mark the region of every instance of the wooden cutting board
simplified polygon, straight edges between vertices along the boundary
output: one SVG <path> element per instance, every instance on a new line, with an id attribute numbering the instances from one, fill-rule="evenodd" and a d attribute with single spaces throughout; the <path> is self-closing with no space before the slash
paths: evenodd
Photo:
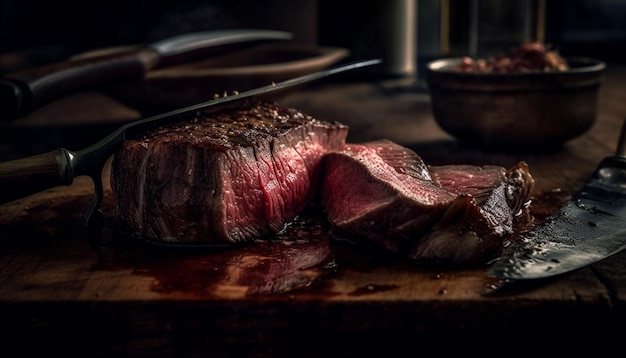
<path id="1" fill-rule="evenodd" d="M 334 242 L 314 218 L 274 243 L 260 242 L 236 248 L 172 248 L 143 243 L 116 233 L 112 193 L 107 187 L 102 208 L 106 219 L 102 232 L 91 232 L 83 226 L 83 217 L 91 199 L 91 182 L 80 177 L 71 187 L 54 189 L 0 207 L 0 268 L 1 272 L 0 309 L 6 325 L 13 327 L 3 351 L 13 353 L 42 354 L 51 350 L 79 355 L 129 357 L 144 356 L 179 356 L 181 350 L 197 357 L 207 354 L 246 356 L 288 356 L 308 345 L 311 335 L 324 341 L 302 356 L 319 356 L 328 351 L 350 355 L 376 356 L 384 353 L 401 354 L 414 341 L 425 351 L 437 351 L 443 332 L 462 346 L 487 336 L 496 341 L 490 345 L 496 347 L 511 335 L 521 335 L 532 329 L 537 334 L 547 334 L 546 328 L 568 335 L 581 333 L 581 327 L 595 327 L 595 334 L 611 334 L 609 327 L 624 318 L 623 310 L 608 303 L 616 299 L 621 305 L 625 286 L 610 287 L 603 280 L 626 285 L 618 273 L 626 270 L 626 256 L 620 255 L 562 278 L 525 286 L 508 287 L 485 273 L 486 267 L 418 267 L 377 250 L 345 242 Z M 460 345 L 447 349 L 448 353 L 460 354 Z M 45 346 L 27 344 L 33 338 Z M 395 341 L 391 348 L 381 343 Z M 536 325 L 546 320 L 550 326 Z"/>
<path id="2" fill-rule="evenodd" d="M 592 266 L 550 281 L 510 286 L 486 275 L 486 267 L 419 267 L 363 245 L 333 240 L 315 217 L 292 229 L 289 240 L 231 248 L 171 248 L 142 243 L 117 233 L 108 167 L 104 169 L 105 195 L 102 207 L 106 219 L 101 231 L 91 232 L 82 224 L 93 190 L 90 178 L 78 177 L 71 186 L 57 188 L 0 206 L 0 314 L 3 318 L 3 356 L 58 353 L 68 356 L 128 357 L 149 356 L 325 356 L 329 354 L 372 356 L 404 354 L 409 350 L 455 353 L 484 352 L 485 346 L 474 343 L 486 341 L 491 349 L 511 349 L 511 338 L 532 336 L 537 339 L 564 335 L 582 345 L 581 336 L 606 339 L 617 332 L 609 328 L 626 320 L 626 257 L 623 252 Z M 428 164 L 492 164 L 509 166 L 520 160 L 527 160 L 537 184 L 533 193 L 533 213 L 541 219 L 556 211 L 588 178 L 602 158 L 614 152 L 626 105 L 622 97 L 626 75 L 620 73 L 608 81 L 603 93 L 598 122 L 590 132 L 552 153 L 493 153 L 461 146 L 441 131 L 429 115 L 428 99 L 408 93 L 387 94 L 367 84 L 351 83 L 315 87 L 287 96 L 282 103 L 328 120 L 339 120 L 351 127 L 350 140 L 356 142 L 387 137 L 416 150 Z M 306 252 L 307 260 L 299 261 L 296 253 Z M 568 352 L 561 344 L 559 353 Z"/>
<path id="3" fill-rule="evenodd" d="M 485 284 L 472 288 L 472 296 L 486 290 L 489 281 L 484 275 L 485 266 L 461 269 L 418 267 L 393 256 L 378 248 L 331 238 L 323 220 L 313 214 L 304 214 L 276 237 L 233 247 L 189 247 L 148 243 L 124 234 L 116 224 L 114 199 L 108 179 L 111 163 L 107 163 L 103 175 L 105 186 L 102 208 L 105 220 L 102 227 L 88 228 L 84 226 L 84 216 L 92 198 L 92 185 L 89 178 L 79 177 L 72 186 L 56 188 L 0 206 L 1 241 L 8 255 L 4 259 L 19 261 L 34 268 L 30 271 L 20 271 L 10 290 L 6 285 L 2 293 L 6 299 L 31 299 L 44 296 L 49 300 L 88 299 L 199 299 L 245 299 L 257 295 L 291 296 L 300 293 L 334 300 L 339 292 L 352 300 L 360 296 L 403 297 L 405 286 L 415 287 L 414 280 L 429 282 L 427 292 L 436 297 L 443 294 L 464 296 L 471 293 L 465 290 L 454 291 L 441 284 L 442 276 L 464 281 L 471 277 Z M 55 283 L 77 280 L 75 289 L 59 290 Z M 355 275 L 348 281 L 334 281 L 343 274 Z M 22 287 L 28 282 L 42 282 L 26 290 Z M 96 276 L 100 283 L 93 288 L 89 283 Z M 108 278 L 116 281 L 105 285 L 107 290 L 101 288 Z M 120 273 L 125 273 L 124 283 L 119 282 Z M 128 292 L 127 286 L 143 287 Z M 333 287 L 330 291 L 328 284 L 333 282 Z M 40 271 L 40 265 L 48 268 Z"/>

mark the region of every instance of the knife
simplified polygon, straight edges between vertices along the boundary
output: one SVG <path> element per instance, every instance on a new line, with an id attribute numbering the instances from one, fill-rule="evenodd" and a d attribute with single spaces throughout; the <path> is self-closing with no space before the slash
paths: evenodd
<path id="1" fill-rule="evenodd" d="M 54 100 L 75 91 L 101 85 L 142 79 L 146 72 L 154 68 L 204 56 L 210 53 L 220 52 L 244 43 L 273 40 L 287 40 L 292 37 L 291 33 L 279 31 L 251 29 L 233 29 L 192 33 L 168 38 L 148 45 L 127 47 L 122 51 L 95 51 L 89 55 L 79 56 L 65 61 L 7 74 L 0 81 L 0 121 L 9 121 L 21 117 Z"/>
<path id="2" fill-rule="evenodd" d="M 605 158 L 584 185 L 582 189 L 569 200 L 567 204 L 543 223 L 533 228 L 507 249 L 503 255 L 488 270 L 488 274 L 495 277 L 512 281 L 542 279 L 564 274 L 597 262 L 613 255 L 626 248 L 626 120 L 623 125 L 616 154 Z"/>
<path id="3" fill-rule="evenodd" d="M 239 93 L 222 97 L 129 123 L 121 127 L 93 145 L 78 151 L 71 151 L 61 148 L 45 153 L 33 156 L 0 163 L 0 204 L 58 186 L 71 185 L 74 178 L 84 175 L 91 177 L 94 184 L 94 196 L 85 218 L 86 225 L 91 226 L 94 213 L 98 212 L 103 196 L 102 173 L 105 162 L 121 147 L 127 136 L 136 134 L 158 125 L 179 120 L 186 115 L 195 115 L 197 110 L 209 108 L 215 110 L 243 99 L 272 93 L 343 72 L 381 63 L 379 59 L 358 61 L 330 68 L 277 83 L 272 83 L 265 86 Z"/>

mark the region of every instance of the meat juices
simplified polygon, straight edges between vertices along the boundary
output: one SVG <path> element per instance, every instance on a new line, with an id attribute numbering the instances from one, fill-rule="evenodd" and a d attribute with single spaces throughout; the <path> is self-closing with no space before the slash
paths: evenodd
<path id="1" fill-rule="evenodd" d="M 319 121 L 296 110 L 269 103 L 250 103 L 235 109 L 228 109 L 212 114 L 200 114 L 195 118 L 149 131 L 139 138 L 129 139 L 115 155 L 112 164 L 111 182 L 116 201 L 117 216 L 122 227 L 126 227 L 132 234 L 145 239 L 171 243 L 232 243 L 249 241 L 278 232 L 313 200 L 321 172 L 322 157 L 329 151 L 339 148 L 345 142 L 348 128 L 342 124 Z"/>
<path id="2" fill-rule="evenodd" d="M 390 251 L 403 255 L 412 260 L 424 263 L 470 264 L 483 263 L 501 254 L 505 241 L 514 231 L 515 226 L 528 221 L 527 204 L 534 182 L 525 163 L 520 163 L 508 170 L 494 166 L 449 166 L 428 168 L 417 154 L 407 148 L 386 140 L 360 144 L 347 144 L 337 151 L 327 154 L 325 161 L 325 174 L 322 188 L 322 200 L 330 221 L 337 233 L 369 240 L 380 244 Z"/>

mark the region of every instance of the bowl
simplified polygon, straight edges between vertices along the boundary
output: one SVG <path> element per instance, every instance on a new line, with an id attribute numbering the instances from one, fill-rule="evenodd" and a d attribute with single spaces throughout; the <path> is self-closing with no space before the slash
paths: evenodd
<path id="1" fill-rule="evenodd" d="M 435 120 L 441 128 L 462 142 L 483 147 L 517 150 L 525 150 L 559 146 L 570 140 L 582 135 L 592 127 L 596 118 L 598 97 L 606 64 L 600 60 L 583 57 L 566 58 L 570 69 L 564 71 L 513 73 L 474 73 L 456 72 L 451 70 L 462 62 L 462 58 L 439 59 L 428 63 L 426 67 L 426 82 L 430 95 L 432 112 Z"/>
<path id="2" fill-rule="evenodd" d="M 267 43 L 180 65 L 167 67 L 151 71 L 141 80 L 114 86 L 106 92 L 124 104 L 138 110 L 145 115 L 152 115 L 192 105 L 210 100 L 216 95 L 231 94 L 236 91 L 240 92 L 282 81 L 321 70 L 330 66 L 347 57 L 350 53 L 347 49 L 336 47 L 324 47 L 287 42 Z"/>

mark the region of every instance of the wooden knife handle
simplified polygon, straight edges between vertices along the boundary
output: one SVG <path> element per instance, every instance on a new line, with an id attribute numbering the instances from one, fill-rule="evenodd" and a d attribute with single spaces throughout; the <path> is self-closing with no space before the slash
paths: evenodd
<path id="1" fill-rule="evenodd" d="M 84 58 L 55 63 L 6 75 L 0 82 L 0 120 L 9 121 L 20 117 L 56 99 L 76 91 L 113 83 L 141 79 L 147 71 L 155 66 L 159 60 L 159 56 L 155 51 L 145 48 L 108 55 Z"/>
<path id="2" fill-rule="evenodd" d="M 64 185 L 70 185 L 73 181 L 74 176 L 72 162 L 72 153 L 62 148 L 53 151 L 33 156 L 0 163 L 0 203 L 5 203 L 14 200 L 54 187 Z"/>

